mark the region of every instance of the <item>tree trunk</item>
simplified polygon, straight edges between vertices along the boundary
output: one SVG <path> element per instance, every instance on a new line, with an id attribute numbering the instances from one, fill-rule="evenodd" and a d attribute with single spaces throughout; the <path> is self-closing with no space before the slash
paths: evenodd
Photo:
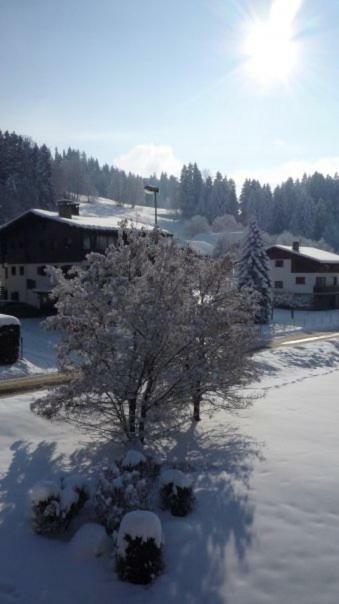
<path id="1" fill-rule="evenodd" d="M 128 401 L 129 409 L 129 415 L 128 419 L 129 427 L 129 435 L 132 439 L 135 437 L 136 427 L 136 399 L 131 399 Z"/>
<path id="2" fill-rule="evenodd" d="M 141 407 L 141 416 L 139 424 L 139 435 L 140 441 L 143 445 L 144 444 L 145 436 L 145 425 L 146 415 L 147 413 L 145 401 L 144 401 Z"/>
<path id="3" fill-rule="evenodd" d="M 201 396 L 199 392 L 198 392 L 193 395 L 193 418 L 195 422 L 201 421 L 200 412 L 200 408 Z"/>
<path id="4" fill-rule="evenodd" d="M 141 405 L 141 409 L 139 427 L 139 438 L 141 443 L 144 443 L 145 437 L 145 424 L 147 412 L 147 405 L 149 400 L 153 385 L 153 380 L 149 379 L 147 384 Z"/>

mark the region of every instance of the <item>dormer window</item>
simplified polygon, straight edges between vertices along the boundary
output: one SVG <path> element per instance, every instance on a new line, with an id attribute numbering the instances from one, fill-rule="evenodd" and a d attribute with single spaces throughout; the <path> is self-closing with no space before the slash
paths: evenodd
<path id="1" fill-rule="evenodd" d="M 280 268 L 284 266 L 284 261 L 280 259 L 276 260 L 275 261 L 275 267 Z"/>

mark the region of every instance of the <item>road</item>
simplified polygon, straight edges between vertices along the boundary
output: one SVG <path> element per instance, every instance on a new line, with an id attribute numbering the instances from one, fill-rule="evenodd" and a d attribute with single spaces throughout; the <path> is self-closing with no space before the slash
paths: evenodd
<path id="1" fill-rule="evenodd" d="M 0 398 L 9 394 L 15 394 L 23 392 L 34 391 L 40 390 L 51 387 L 56 386 L 69 382 L 71 379 L 71 375 L 66 373 L 57 372 L 53 373 L 43 373 L 25 377 L 8 379 L 0 381 Z M 266 345 L 269 348 L 275 348 L 302 345 L 318 341 L 335 339 L 339 339 L 339 332 L 318 332 L 311 334 L 297 334 L 276 338 Z"/>

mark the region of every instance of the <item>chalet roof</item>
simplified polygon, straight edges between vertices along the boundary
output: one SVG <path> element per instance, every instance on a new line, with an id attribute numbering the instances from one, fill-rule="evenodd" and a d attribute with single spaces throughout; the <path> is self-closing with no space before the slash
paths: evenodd
<path id="1" fill-rule="evenodd" d="M 304 246 L 299 246 L 299 251 L 295 251 L 292 246 L 280 245 L 276 245 L 271 247 L 277 248 L 292 253 L 297 256 L 299 256 L 313 260 L 321 263 L 330 264 L 339 264 L 339 255 L 327 251 L 312 247 Z"/>
<path id="2" fill-rule="evenodd" d="M 98 230 L 111 230 L 115 231 L 120 228 L 121 222 L 121 216 L 97 217 L 99 216 L 73 216 L 70 218 L 61 217 L 57 212 L 39 209 L 31 209 L 5 224 L 0 227 L 0 230 L 4 228 L 25 216 L 25 215 L 32 214 L 51 220 L 67 224 L 73 227 Z M 128 221 L 127 228 L 134 228 L 147 231 L 153 231 L 153 225 L 141 223 L 136 221 Z M 169 233 L 162 229 L 161 229 L 161 233 Z"/>

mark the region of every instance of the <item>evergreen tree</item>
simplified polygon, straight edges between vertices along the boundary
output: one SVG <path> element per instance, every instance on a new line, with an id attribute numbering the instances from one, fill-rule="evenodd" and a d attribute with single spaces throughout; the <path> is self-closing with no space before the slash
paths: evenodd
<path id="1" fill-rule="evenodd" d="M 272 293 L 272 286 L 270 276 L 269 259 L 266 253 L 263 240 L 262 235 L 255 221 L 251 221 L 248 228 L 247 236 L 245 240 L 237 268 L 238 278 L 238 285 L 240 289 L 246 288 L 254 292 L 258 308 L 256 315 L 256 322 L 263 324 L 270 323 L 272 315 L 272 304 L 273 300 Z"/>

